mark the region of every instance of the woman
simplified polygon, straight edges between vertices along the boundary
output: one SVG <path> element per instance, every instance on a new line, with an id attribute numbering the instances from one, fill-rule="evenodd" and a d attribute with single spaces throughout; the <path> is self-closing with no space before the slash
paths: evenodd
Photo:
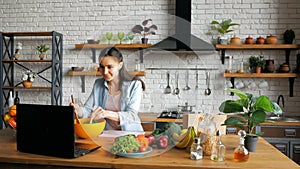
<path id="1" fill-rule="evenodd" d="M 98 119 L 105 118 L 107 122 L 105 129 L 108 130 L 112 129 L 116 130 L 137 131 L 143 131 L 140 120 L 138 116 L 138 113 L 141 101 L 142 95 L 143 90 L 145 90 L 145 85 L 142 80 L 135 76 L 131 76 L 125 68 L 122 54 L 117 48 L 113 47 L 107 47 L 101 51 L 99 58 L 100 65 L 99 69 L 103 76 L 103 78 L 100 78 L 95 81 L 92 92 L 83 107 L 79 107 L 76 105 L 71 103 L 71 105 L 75 107 L 75 113 L 81 118 L 91 117 L 91 118 L 96 120 Z"/>

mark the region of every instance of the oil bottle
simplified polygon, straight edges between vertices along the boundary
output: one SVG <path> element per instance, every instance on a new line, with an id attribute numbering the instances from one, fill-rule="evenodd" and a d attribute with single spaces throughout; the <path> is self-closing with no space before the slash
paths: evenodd
<path id="1" fill-rule="evenodd" d="M 225 152 L 226 148 L 224 144 L 222 142 L 221 138 L 221 134 L 219 130 L 216 133 L 215 139 L 212 145 L 211 159 L 211 160 L 216 161 L 224 161 L 225 159 Z"/>
<path id="2" fill-rule="evenodd" d="M 249 157 L 249 153 L 247 149 L 244 146 L 244 139 L 245 141 L 244 137 L 246 136 L 246 132 L 244 130 L 240 130 L 238 133 L 239 137 L 240 135 L 239 141 L 239 145 L 236 149 L 235 147 L 234 153 L 234 157 L 233 157 L 235 161 L 247 161 Z"/>

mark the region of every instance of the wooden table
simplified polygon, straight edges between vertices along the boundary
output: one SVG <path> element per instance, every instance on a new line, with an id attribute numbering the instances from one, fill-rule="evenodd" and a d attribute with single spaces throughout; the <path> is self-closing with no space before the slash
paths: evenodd
<path id="1" fill-rule="evenodd" d="M 300 168 L 297 164 L 284 155 L 268 143 L 262 138 L 259 139 L 258 144 L 257 151 L 250 154 L 250 159 L 246 162 L 237 162 L 233 161 L 233 151 L 239 142 L 237 136 L 231 136 L 229 135 L 223 136 L 223 141 L 226 146 L 226 160 L 223 162 L 215 162 L 210 160 L 208 156 L 204 156 L 202 160 L 195 161 L 189 159 L 189 153 L 185 150 L 173 148 L 161 154 L 155 156 L 144 158 L 133 158 L 115 157 L 113 156 L 102 148 L 96 151 L 81 157 L 73 159 L 58 158 L 32 154 L 23 153 L 16 150 L 16 139 L 11 129 L 0 130 L 0 168 L 28 168 L 32 169 L 39 168 L 48 168 L 46 169 L 56 168 L 126 168 L 130 169 L 135 168 L 151 169 L 160 168 L 178 168 L 182 169 L 187 168 L 222 168 L 226 169 L 239 168 L 243 169 L 248 168 L 280 168 L 280 169 L 284 168 L 293 169 Z M 162 150 L 153 150 L 157 152 Z M 149 156 L 153 153 L 152 151 Z"/>

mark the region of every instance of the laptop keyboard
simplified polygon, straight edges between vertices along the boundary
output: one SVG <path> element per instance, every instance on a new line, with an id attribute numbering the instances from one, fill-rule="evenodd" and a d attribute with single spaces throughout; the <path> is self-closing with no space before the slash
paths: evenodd
<path id="1" fill-rule="evenodd" d="M 79 155 L 80 154 L 84 154 L 90 151 L 90 149 L 82 147 L 77 146 L 76 145 L 74 150 L 75 154 Z"/>

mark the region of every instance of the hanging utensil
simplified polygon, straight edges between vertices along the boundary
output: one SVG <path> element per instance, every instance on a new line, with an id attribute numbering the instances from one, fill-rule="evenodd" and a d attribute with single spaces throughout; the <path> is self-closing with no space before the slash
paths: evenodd
<path id="1" fill-rule="evenodd" d="M 189 78 L 189 73 L 187 69 L 185 78 L 186 84 L 186 86 L 182 89 L 185 90 L 190 90 L 191 89 L 188 84 Z"/>
<path id="2" fill-rule="evenodd" d="M 176 88 L 174 90 L 174 94 L 177 95 L 179 94 L 180 90 L 178 86 L 179 86 L 178 82 L 179 84 L 178 80 L 179 82 L 179 75 L 177 71 L 175 75 L 176 81 Z"/>
<path id="3" fill-rule="evenodd" d="M 169 84 L 170 76 L 169 72 L 167 72 L 167 87 L 165 89 L 165 94 L 170 94 L 171 92 L 171 88 Z"/>
<path id="4" fill-rule="evenodd" d="M 210 95 L 211 94 L 210 83 L 210 73 L 208 72 L 206 72 L 206 81 L 207 89 L 205 89 L 205 95 Z"/>
<path id="5" fill-rule="evenodd" d="M 195 89 L 197 90 L 199 88 L 198 85 L 198 70 L 196 70 L 196 82 Z"/>

